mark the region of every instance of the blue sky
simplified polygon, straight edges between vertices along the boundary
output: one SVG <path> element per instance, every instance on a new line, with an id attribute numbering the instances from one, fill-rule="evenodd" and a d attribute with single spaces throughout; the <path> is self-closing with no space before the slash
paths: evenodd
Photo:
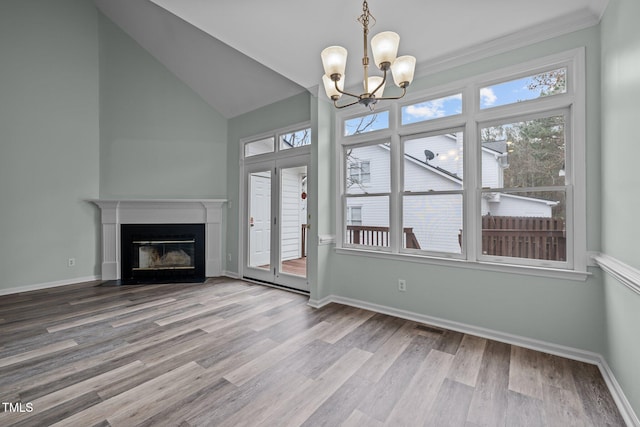
<path id="1" fill-rule="evenodd" d="M 528 86 L 532 83 L 535 76 L 526 77 L 486 87 L 480 88 L 480 108 L 484 109 L 539 98 L 541 89 L 529 89 Z M 462 110 L 462 94 L 458 93 L 445 97 L 402 107 L 402 124 L 404 125 L 460 114 Z M 388 112 L 372 113 L 377 115 L 376 120 L 366 128 L 365 132 L 388 128 Z M 347 120 L 345 128 L 345 136 L 354 134 L 363 119 L 361 118 Z"/>

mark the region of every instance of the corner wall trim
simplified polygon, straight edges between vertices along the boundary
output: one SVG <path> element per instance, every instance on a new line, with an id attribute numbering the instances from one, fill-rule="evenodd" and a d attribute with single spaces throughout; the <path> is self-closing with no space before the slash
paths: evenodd
<path id="1" fill-rule="evenodd" d="M 42 283 L 36 284 L 26 285 L 10 288 L 0 289 L 0 295 L 7 295 L 31 291 L 63 286 L 93 281 L 100 280 L 100 276 L 85 276 L 87 277 L 82 277 L 49 282 Z"/>
<path id="2" fill-rule="evenodd" d="M 621 261 L 607 254 L 600 253 L 591 257 L 601 268 L 637 294 L 640 294 L 640 270 L 628 265 Z"/>
<path id="3" fill-rule="evenodd" d="M 364 309 L 405 319 L 477 336 L 550 354 L 596 365 L 599 369 L 626 424 L 633 427 L 640 427 L 640 422 L 627 398 L 603 356 L 597 353 L 516 335 L 476 326 L 457 322 L 364 301 L 336 295 L 330 295 L 319 300 L 309 300 L 308 305 L 314 308 L 320 308 L 331 303 L 336 303 Z"/>

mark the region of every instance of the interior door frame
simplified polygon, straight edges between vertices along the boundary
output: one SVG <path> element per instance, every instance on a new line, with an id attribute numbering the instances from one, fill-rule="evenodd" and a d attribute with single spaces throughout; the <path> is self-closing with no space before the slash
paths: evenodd
<path id="1" fill-rule="evenodd" d="M 291 150 L 284 152 L 246 158 L 241 168 L 241 200 L 239 260 L 238 264 L 240 277 L 250 280 L 254 280 L 306 293 L 310 291 L 308 273 L 309 256 L 307 250 L 307 272 L 305 277 L 285 273 L 280 270 L 281 230 L 280 226 L 281 210 L 281 170 L 305 165 L 307 169 L 307 189 L 312 188 L 310 184 L 311 176 L 310 172 L 311 166 L 310 150 Z M 270 270 L 265 270 L 249 266 L 250 236 L 249 219 L 250 195 L 249 182 L 250 173 L 271 170 L 271 231 L 270 254 Z M 307 223 L 309 223 L 309 217 L 307 212 Z"/>

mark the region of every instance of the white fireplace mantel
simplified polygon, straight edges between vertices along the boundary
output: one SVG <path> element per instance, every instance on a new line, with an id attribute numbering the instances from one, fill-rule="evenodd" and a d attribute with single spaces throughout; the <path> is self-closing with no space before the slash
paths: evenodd
<path id="1" fill-rule="evenodd" d="M 190 223 L 205 224 L 205 273 L 207 277 L 213 277 L 220 276 L 222 272 L 222 206 L 228 200 L 222 199 L 94 199 L 90 201 L 100 207 L 102 215 L 102 280 L 116 280 L 121 278 L 120 233 L 120 224 L 185 224 Z"/>

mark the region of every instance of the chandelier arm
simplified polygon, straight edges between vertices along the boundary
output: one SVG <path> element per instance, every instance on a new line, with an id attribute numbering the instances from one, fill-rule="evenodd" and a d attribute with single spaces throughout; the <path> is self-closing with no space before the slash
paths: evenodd
<path id="1" fill-rule="evenodd" d="M 385 84 L 387 77 L 387 71 L 385 68 L 383 78 L 381 82 L 374 90 L 369 93 L 369 95 L 375 96 L 374 94 Z M 384 99 L 386 98 L 380 97 L 375 97 L 378 99 Z"/>
<path id="2" fill-rule="evenodd" d="M 346 104 L 342 105 L 338 105 L 337 100 L 334 100 L 334 107 L 335 107 L 339 109 L 345 108 L 359 103 L 359 100 L 357 100 L 353 102 Z"/>
<path id="3" fill-rule="evenodd" d="M 341 90 L 338 86 L 338 80 L 334 80 L 335 89 L 340 93 L 346 95 L 356 98 L 360 98 L 361 96 L 362 95 L 357 95 Z"/>
<path id="4" fill-rule="evenodd" d="M 375 98 L 378 100 L 396 100 L 401 98 L 405 96 L 406 92 L 406 87 L 405 87 L 401 89 L 403 90 L 403 91 L 401 95 L 393 97 L 387 97 Z"/>

